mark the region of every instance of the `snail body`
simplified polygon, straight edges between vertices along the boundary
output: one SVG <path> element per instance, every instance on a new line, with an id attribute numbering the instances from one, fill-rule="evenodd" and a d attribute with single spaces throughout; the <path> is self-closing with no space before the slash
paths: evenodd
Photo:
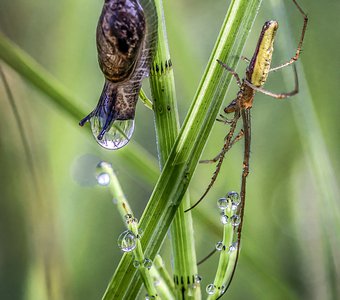
<path id="1" fill-rule="evenodd" d="M 106 0 L 104 4 L 102 12 L 98 22 L 96 35 L 99 66 L 105 77 L 105 81 L 102 93 L 95 109 L 79 123 L 82 127 L 88 121 L 90 121 L 93 134 L 99 144 L 108 149 L 118 149 L 125 145 L 129 140 L 133 132 L 135 109 L 142 83 L 142 79 L 148 75 L 152 58 L 156 43 L 157 33 L 157 17 L 154 5 L 151 0 Z M 122 121 L 117 125 L 124 125 L 117 129 L 113 124 L 114 121 Z"/>

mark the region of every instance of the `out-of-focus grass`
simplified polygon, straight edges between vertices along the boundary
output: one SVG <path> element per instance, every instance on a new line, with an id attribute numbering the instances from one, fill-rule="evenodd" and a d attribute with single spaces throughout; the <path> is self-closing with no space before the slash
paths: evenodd
<path id="1" fill-rule="evenodd" d="M 30 266 L 35 266 L 32 227 L 42 229 L 41 235 L 47 237 L 56 253 L 50 253 L 59 263 L 50 265 L 56 284 L 63 291 L 65 299 L 89 299 L 100 297 L 120 257 L 115 241 L 123 227 L 117 224 L 118 215 L 115 211 L 108 193 L 97 187 L 89 186 L 81 187 L 78 183 L 80 175 L 74 175 L 79 157 L 88 154 L 102 157 L 93 140 L 79 133 L 87 129 L 78 127 L 43 101 L 34 101 L 44 97 L 26 84 L 13 72 L 7 69 L 12 88 L 18 102 L 34 154 L 45 196 L 43 206 L 36 205 L 32 190 L 32 186 L 13 117 L 7 103 L 2 84 L 0 84 L 1 123 L 0 127 L 1 175 L 1 244 L 0 299 L 25 299 L 29 283 L 36 279 L 35 286 L 43 290 L 45 283 L 39 279 L 39 274 L 26 273 Z M 324 252 L 323 228 L 328 225 L 315 216 L 315 211 L 322 210 L 327 215 L 328 206 L 321 207 L 316 200 L 321 191 L 308 164 L 308 155 L 303 146 L 304 141 L 296 125 L 300 116 L 293 117 L 294 101 L 299 101 L 297 97 L 284 102 L 279 102 L 261 95 L 256 96 L 253 112 L 253 140 L 243 243 L 239 266 L 229 295 L 235 299 L 336 299 L 335 291 L 330 288 L 332 281 L 324 270 L 335 268 L 328 254 Z M 0 27 L 3 32 L 52 72 L 89 110 L 95 105 L 102 87 L 102 78 L 97 66 L 95 44 L 95 27 L 102 3 L 63 0 L 52 3 L 40 0 L 1 0 Z M 335 0 L 329 0 L 322 3 L 301 0 L 300 4 L 309 14 L 310 22 L 301 59 L 318 119 L 335 175 L 339 172 L 339 125 L 337 121 L 340 105 L 338 101 L 339 61 L 335 56 L 340 40 L 340 34 L 336 25 L 340 3 Z M 217 35 L 226 1 L 174 1 L 164 2 L 169 40 L 175 72 L 181 116 L 185 114 Z M 218 224 L 218 213 L 215 207 L 216 200 L 227 191 L 238 188 L 241 166 L 242 146 L 240 142 L 228 155 L 218 182 L 202 206 L 210 223 Z M 115 164 L 118 159 L 113 153 L 111 161 L 117 169 L 135 213 L 141 212 L 152 188 L 137 179 L 132 169 L 125 170 L 123 163 Z M 139 104 L 134 138 L 152 153 L 156 153 L 153 123 L 150 111 Z M 267 19 L 277 19 L 280 23 L 277 39 L 285 39 L 279 31 L 288 24 L 264 2 L 244 55 L 251 56 L 262 24 Z M 221 237 L 206 220 L 196 219 L 197 244 L 199 257 L 206 254 L 208 243 L 212 247 Z M 203 165 L 198 168 L 190 189 L 194 199 L 198 197 L 208 182 L 214 167 Z M 227 128 L 217 123 L 203 157 L 209 158 L 219 151 Z M 287 0 L 292 39 L 297 40 L 301 24 L 301 17 Z M 211 262 L 198 269 L 205 285 L 213 280 L 215 258 Z M 272 75 L 266 87 L 271 90 L 284 90 L 280 73 Z M 274 54 L 274 65 L 284 61 L 295 51 L 287 53 L 278 47 Z M 245 66 L 241 61 L 238 72 L 243 73 Z M 323 199 L 333 204 L 340 199 Z M 235 96 L 231 89 L 230 100 Z M 279 282 L 280 289 L 272 282 Z"/>

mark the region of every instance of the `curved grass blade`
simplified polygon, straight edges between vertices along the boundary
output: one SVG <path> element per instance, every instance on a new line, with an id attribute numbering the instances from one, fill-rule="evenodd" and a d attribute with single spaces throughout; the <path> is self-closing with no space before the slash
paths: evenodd
<path id="1" fill-rule="evenodd" d="M 7 64 L 16 71 L 26 80 L 47 96 L 52 103 L 57 105 L 57 108 L 64 113 L 67 113 L 74 121 L 74 125 L 78 127 L 79 120 L 86 114 L 84 110 L 75 105 L 77 102 L 67 89 L 62 84 L 31 57 L 1 33 L 0 34 L 0 58 Z M 157 161 L 142 147 L 132 139 L 124 151 L 117 151 L 116 155 L 124 161 L 124 168 L 131 170 L 142 180 L 147 181 L 148 184 L 155 184 L 159 173 Z M 102 152 L 107 159 L 110 159 L 107 152 Z M 86 133 L 91 135 L 90 131 L 87 130 Z"/>

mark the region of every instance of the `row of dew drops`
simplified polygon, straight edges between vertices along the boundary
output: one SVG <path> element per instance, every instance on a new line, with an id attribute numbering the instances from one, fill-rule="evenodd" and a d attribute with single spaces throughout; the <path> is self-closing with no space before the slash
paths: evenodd
<path id="1" fill-rule="evenodd" d="M 237 213 L 241 200 L 239 194 L 236 192 L 232 191 L 227 193 L 227 196 L 220 198 L 217 202 L 217 206 L 221 211 L 220 216 L 220 220 L 223 225 L 231 224 L 235 229 L 241 222 L 241 218 Z M 118 240 L 118 247 L 124 252 L 131 252 L 137 247 L 137 240 L 141 238 L 143 233 L 141 229 L 138 229 L 138 233 L 137 237 L 131 230 L 126 230 L 119 235 Z M 107 186 L 110 182 L 110 175 L 102 171 L 97 177 L 98 184 L 102 186 Z M 138 268 L 142 266 L 149 270 L 152 268 L 152 260 L 145 258 L 143 262 L 136 260 L 133 263 L 134 267 Z M 207 294 L 211 295 L 216 292 L 216 286 L 213 284 L 208 284 L 206 288 Z M 226 250 L 226 248 L 222 241 L 218 241 L 215 246 L 217 251 L 221 251 Z M 128 213 L 125 217 L 127 223 L 133 222 L 138 223 L 138 220 Z M 197 274 L 196 273 L 193 288 L 200 284 L 202 277 Z M 233 242 L 228 249 L 229 253 L 237 250 L 237 242 Z M 154 296 L 146 295 L 145 299 L 150 300 L 155 298 Z M 220 290 L 220 294 L 224 293 L 225 286 L 223 286 L 219 288 Z"/>
<path id="2" fill-rule="evenodd" d="M 220 216 L 220 220 L 223 225 L 231 224 L 235 232 L 240 224 L 241 222 L 241 218 L 238 214 L 239 208 L 241 201 L 239 194 L 234 191 L 230 191 L 232 192 L 228 192 L 226 197 L 223 197 L 218 200 L 217 203 L 218 208 L 221 210 Z M 212 295 L 216 293 L 216 289 L 218 289 L 220 295 L 224 293 L 226 287 L 222 285 L 221 287 L 216 287 L 212 282 L 206 286 L 206 290 L 207 294 Z M 226 247 L 221 240 L 216 243 L 215 247 L 217 251 L 225 251 Z M 228 253 L 236 251 L 238 247 L 237 240 L 230 245 L 228 249 Z"/>
<path id="3" fill-rule="evenodd" d="M 143 230 L 138 227 L 138 234 L 136 235 L 130 230 L 128 229 L 122 232 L 119 236 L 117 242 L 119 247 L 122 251 L 127 253 L 131 252 L 136 248 L 137 244 L 137 240 L 141 238 L 143 234 Z M 141 263 L 138 259 L 133 261 L 133 267 L 138 268 L 143 267 L 150 270 L 153 264 L 152 260 L 148 258 L 144 258 L 144 259 Z M 110 184 L 110 176 L 105 171 L 97 175 L 97 180 L 98 184 L 102 186 L 106 186 Z M 132 222 L 137 226 L 139 220 L 130 214 L 125 215 L 125 221 L 129 226 Z M 150 300 L 155 299 L 155 296 L 146 294 L 145 299 Z M 159 284 L 159 282 L 155 280 L 155 286 Z M 113 202 L 115 205 L 117 201 L 114 198 Z"/>

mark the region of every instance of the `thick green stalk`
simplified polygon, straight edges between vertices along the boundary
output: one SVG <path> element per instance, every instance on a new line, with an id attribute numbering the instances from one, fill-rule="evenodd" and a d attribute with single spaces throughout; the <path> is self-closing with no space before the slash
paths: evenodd
<path id="1" fill-rule="evenodd" d="M 158 45 L 153 64 L 150 80 L 151 89 L 154 102 L 155 123 L 157 139 L 158 150 L 161 168 L 163 167 L 179 132 L 179 123 L 173 70 L 169 50 L 163 10 L 162 0 L 155 1 L 159 18 L 158 35 Z M 175 285 L 176 298 L 193 299 L 200 299 L 201 292 L 200 285 L 195 282 L 197 272 L 197 267 L 193 224 L 191 212 L 184 215 L 184 209 L 190 205 L 190 199 L 188 193 L 186 193 L 172 224 L 171 229 L 171 240 L 173 264 L 173 273 Z"/>
<path id="2" fill-rule="evenodd" d="M 170 290 L 174 290 L 174 283 L 172 278 L 165 267 L 163 260 L 159 254 L 155 256 L 154 263 L 154 264 L 159 274 L 162 279 L 166 284 L 168 286 L 172 289 Z"/>
<path id="3" fill-rule="evenodd" d="M 232 76 L 226 72 L 216 63 L 216 59 L 221 59 L 234 69 L 242 52 L 245 42 L 258 10 L 261 0 L 234 0 L 229 9 L 216 44 L 197 92 L 184 123 L 172 149 L 151 197 L 140 221 L 140 225 L 144 230 L 144 235 L 142 239 L 142 245 L 148 258 L 153 259 L 158 252 L 187 188 L 221 106 Z M 141 286 L 141 281 L 136 271 L 132 265 L 132 257 L 124 255 L 104 295 L 104 299 L 135 299 Z"/>
<path id="4" fill-rule="evenodd" d="M 174 76 L 168 45 L 163 11 L 162 0 L 155 0 L 156 7 L 159 21 L 158 30 L 158 38 L 157 49 L 151 70 L 150 83 L 152 93 L 157 139 L 158 153 L 159 151 L 161 168 L 164 166 L 179 131 L 179 122 L 176 98 Z"/>

